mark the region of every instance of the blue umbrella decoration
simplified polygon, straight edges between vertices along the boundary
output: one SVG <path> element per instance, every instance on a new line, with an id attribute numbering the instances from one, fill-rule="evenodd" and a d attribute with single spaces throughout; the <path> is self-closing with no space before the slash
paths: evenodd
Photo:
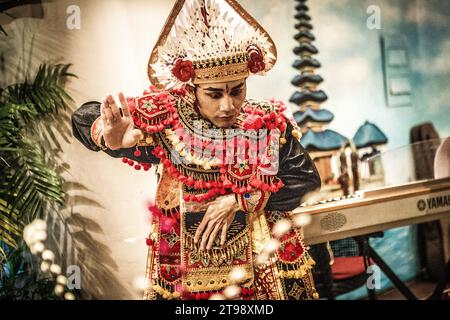
<path id="1" fill-rule="evenodd" d="M 378 126 L 366 120 L 363 125 L 359 127 L 353 138 L 356 148 L 360 149 L 370 147 L 375 147 L 381 145 L 387 144 L 388 139 Z"/>
<path id="2" fill-rule="evenodd" d="M 371 151 L 363 154 L 360 160 L 365 161 L 368 159 L 374 159 L 368 162 L 368 166 L 370 175 L 375 174 L 382 174 L 382 166 L 380 157 L 376 158 L 374 157 L 380 153 L 377 147 L 388 143 L 388 139 L 387 137 L 378 126 L 366 120 L 365 123 L 359 127 L 353 138 L 354 144 L 357 149 L 371 148 Z"/>

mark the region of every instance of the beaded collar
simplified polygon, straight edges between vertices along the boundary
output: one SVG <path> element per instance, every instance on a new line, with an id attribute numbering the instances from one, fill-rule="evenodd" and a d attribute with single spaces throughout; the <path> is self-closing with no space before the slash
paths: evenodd
<path id="1" fill-rule="evenodd" d="M 283 112 L 285 107 L 281 104 L 273 103 L 251 99 L 245 101 L 233 130 L 219 129 L 201 116 L 195 106 L 195 101 L 183 90 L 168 92 L 154 90 L 148 94 L 136 99 L 134 104 L 130 103 L 130 111 L 136 126 L 148 134 L 152 134 L 156 145 L 152 151 L 154 155 L 161 159 L 161 163 L 169 172 L 173 178 L 182 182 L 185 192 L 184 200 L 202 202 L 218 195 L 231 192 L 238 194 L 252 193 L 256 190 L 276 192 L 284 185 L 275 175 L 268 174 L 266 169 L 275 161 L 278 153 L 273 153 L 273 148 L 285 143 L 284 135 L 286 128 L 286 122 Z M 254 143 L 254 140 L 264 138 L 264 145 Z M 279 134 L 267 134 L 269 129 Z M 243 155 L 238 154 L 238 150 L 245 150 Z M 256 157 L 250 158 L 253 151 Z M 177 133 L 182 132 L 183 138 Z M 200 127 L 202 132 L 198 134 Z"/>

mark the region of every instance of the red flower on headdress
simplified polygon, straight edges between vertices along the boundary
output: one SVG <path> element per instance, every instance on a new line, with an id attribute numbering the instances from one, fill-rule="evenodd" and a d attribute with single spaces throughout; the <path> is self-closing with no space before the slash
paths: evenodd
<path id="1" fill-rule="evenodd" d="M 177 59 L 174 66 L 172 70 L 172 74 L 182 82 L 186 82 L 195 77 L 195 73 L 192 61 L 189 60 Z"/>
<path id="2" fill-rule="evenodd" d="M 251 73 L 256 73 L 260 72 L 264 70 L 266 66 L 264 62 L 264 58 L 262 52 L 259 47 L 256 46 L 256 45 L 252 45 L 247 48 L 249 55 L 248 67 Z"/>

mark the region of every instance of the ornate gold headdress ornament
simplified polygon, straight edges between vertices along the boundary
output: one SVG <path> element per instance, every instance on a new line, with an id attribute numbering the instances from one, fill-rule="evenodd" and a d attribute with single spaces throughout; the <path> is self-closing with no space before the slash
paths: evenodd
<path id="1" fill-rule="evenodd" d="M 177 0 L 167 20 L 160 36 L 153 50 L 149 61 L 148 72 L 150 80 L 155 87 L 168 89 L 179 88 L 189 85 L 205 83 L 234 81 L 247 77 L 251 74 L 264 74 L 272 68 L 276 62 L 277 56 L 275 45 L 266 31 L 234 0 Z"/>

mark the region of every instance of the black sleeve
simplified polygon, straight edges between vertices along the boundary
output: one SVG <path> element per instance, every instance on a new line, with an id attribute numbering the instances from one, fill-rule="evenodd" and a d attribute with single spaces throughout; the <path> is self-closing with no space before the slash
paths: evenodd
<path id="1" fill-rule="evenodd" d="M 290 211 L 295 209 L 300 205 L 305 194 L 318 189 L 321 185 L 320 177 L 313 161 L 297 139 L 291 135 L 292 125 L 288 124 L 286 135 L 286 145 L 280 145 L 279 170 L 277 175 L 285 185 L 276 193 L 271 194 L 265 208 L 271 211 Z"/>
<path id="2" fill-rule="evenodd" d="M 71 115 L 73 135 L 87 148 L 97 152 L 101 150 L 93 141 L 91 137 L 90 130 L 93 123 L 100 115 L 100 103 L 96 101 L 91 101 L 84 104 Z M 128 148 L 113 150 L 108 149 L 103 151 L 112 157 L 117 158 L 121 158 L 125 157 L 143 163 L 152 163 L 154 164 L 159 163 L 159 159 L 151 153 L 152 147 L 138 147 L 142 154 L 139 158 L 135 157 L 133 153 L 136 149 L 136 146 L 131 148 Z"/>

